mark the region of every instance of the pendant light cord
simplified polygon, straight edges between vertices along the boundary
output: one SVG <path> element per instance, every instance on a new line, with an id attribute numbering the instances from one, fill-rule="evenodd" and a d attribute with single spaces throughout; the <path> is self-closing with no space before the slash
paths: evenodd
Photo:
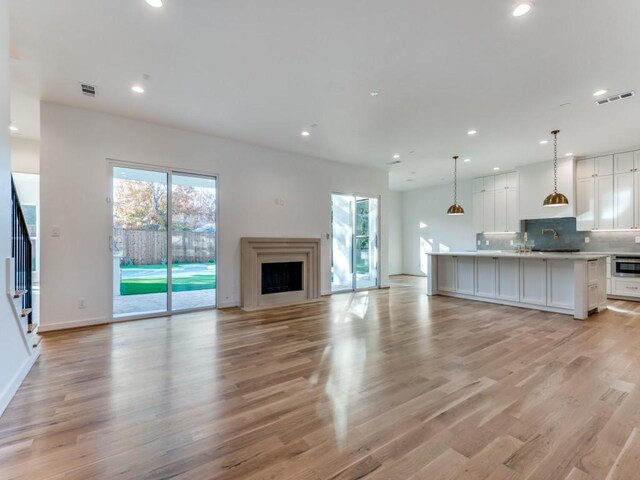
<path id="1" fill-rule="evenodd" d="M 557 131 L 554 131 L 554 193 L 558 193 L 557 182 Z"/>
<path id="2" fill-rule="evenodd" d="M 457 162 L 458 156 L 454 156 L 454 204 L 458 205 L 457 204 Z"/>

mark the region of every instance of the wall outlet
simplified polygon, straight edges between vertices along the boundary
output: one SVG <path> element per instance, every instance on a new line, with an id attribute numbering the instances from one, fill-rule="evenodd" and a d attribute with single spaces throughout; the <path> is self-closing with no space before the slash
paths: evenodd
<path id="1" fill-rule="evenodd" d="M 51 235 L 53 237 L 60 237 L 61 233 L 61 230 L 59 226 L 52 226 Z"/>
<path id="2" fill-rule="evenodd" d="M 79 309 L 83 309 L 86 308 L 85 301 L 84 297 L 79 299 L 78 307 Z"/>
<path id="3" fill-rule="evenodd" d="M 584 241 L 586 244 L 590 243 L 590 237 L 585 237 Z"/>
<path id="4" fill-rule="evenodd" d="M 635 239 L 635 243 L 638 244 L 640 243 L 640 236 L 636 236 Z"/>

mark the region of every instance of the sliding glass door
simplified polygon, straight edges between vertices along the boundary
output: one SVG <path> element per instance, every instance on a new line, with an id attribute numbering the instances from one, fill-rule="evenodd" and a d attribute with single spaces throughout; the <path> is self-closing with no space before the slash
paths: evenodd
<path id="1" fill-rule="evenodd" d="M 340 194 L 332 194 L 332 291 L 336 292 L 368 288 L 374 288 L 378 286 L 378 236 L 379 212 L 379 199 L 374 197 Z"/>
<path id="2" fill-rule="evenodd" d="M 216 178 L 207 176 L 123 165 L 112 165 L 112 235 L 110 244 L 112 256 L 113 317 L 129 317 L 150 316 L 172 312 L 215 307 L 216 301 Z"/>
<path id="3" fill-rule="evenodd" d="M 172 311 L 214 306 L 216 301 L 216 181 L 214 177 L 207 177 L 174 173 L 171 178 L 172 182 L 171 197 L 172 266 L 171 273 Z"/>

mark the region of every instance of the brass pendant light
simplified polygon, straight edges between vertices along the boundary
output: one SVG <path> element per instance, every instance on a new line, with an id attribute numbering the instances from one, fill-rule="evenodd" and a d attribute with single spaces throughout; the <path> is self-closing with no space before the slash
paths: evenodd
<path id="1" fill-rule="evenodd" d="M 454 156 L 454 203 L 449 207 L 447 211 L 447 215 L 464 215 L 464 210 L 462 206 L 457 203 L 457 162 L 458 156 Z"/>
<path id="2" fill-rule="evenodd" d="M 554 191 L 550 194 L 544 199 L 543 206 L 547 207 L 556 206 L 565 206 L 569 204 L 568 198 L 563 194 L 558 192 L 557 183 L 557 135 L 559 132 L 559 130 L 555 130 L 550 133 L 554 136 Z"/>

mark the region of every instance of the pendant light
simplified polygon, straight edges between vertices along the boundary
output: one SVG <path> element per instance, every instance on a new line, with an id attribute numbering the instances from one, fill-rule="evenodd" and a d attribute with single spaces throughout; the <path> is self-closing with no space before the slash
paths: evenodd
<path id="1" fill-rule="evenodd" d="M 464 210 L 462 206 L 457 203 L 457 162 L 458 156 L 454 156 L 454 203 L 449 207 L 447 211 L 447 215 L 464 215 Z"/>
<path id="2" fill-rule="evenodd" d="M 559 130 L 555 130 L 550 133 L 554 136 L 554 191 L 550 194 L 544 199 L 543 206 L 547 207 L 554 206 L 564 206 L 569 204 L 568 198 L 563 194 L 558 192 L 557 183 L 557 135 L 559 132 Z"/>

